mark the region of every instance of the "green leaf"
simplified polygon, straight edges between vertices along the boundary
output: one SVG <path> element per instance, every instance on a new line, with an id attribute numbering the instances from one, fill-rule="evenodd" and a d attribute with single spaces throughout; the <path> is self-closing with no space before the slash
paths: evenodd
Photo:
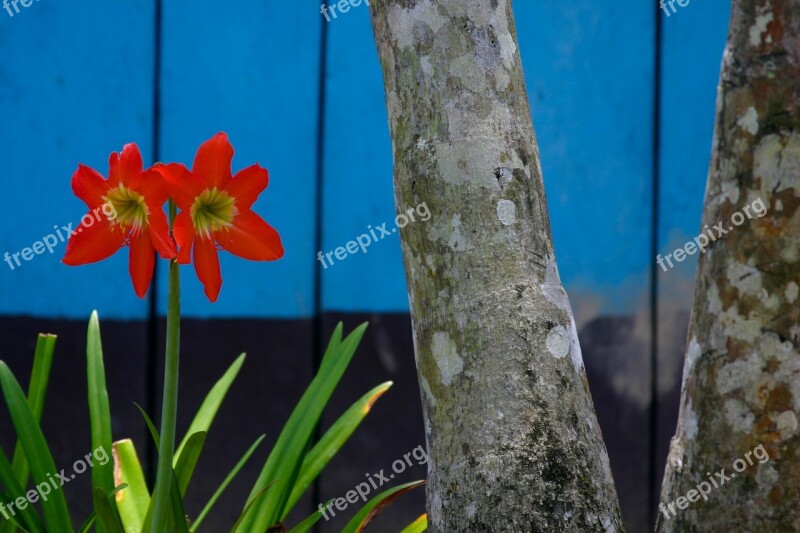
<path id="1" fill-rule="evenodd" d="M 39 334 L 35 348 L 33 365 L 28 390 L 28 402 L 36 422 L 40 424 L 48 387 L 56 341 L 56 336 L 48 334 Z M 13 471 L 21 486 L 26 486 L 29 476 L 29 468 L 20 443 L 18 441 L 13 455 L 12 464 Z"/>
<path id="2" fill-rule="evenodd" d="M 102 526 L 103 530 L 108 533 L 124 533 L 123 528 L 113 510 L 111 499 L 103 489 L 99 487 L 93 488 L 93 498 L 96 516 L 98 525 Z"/>
<path id="3" fill-rule="evenodd" d="M 13 501 L 20 497 L 25 497 L 25 492 L 19 482 L 13 474 L 12 467 L 2 449 L 0 449 L 0 482 L 9 493 L 4 495 L 0 500 L 6 506 Z M 0 517 L 10 519 L 3 524 L 13 530 L 15 524 L 11 521 L 20 518 L 30 531 L 37 533 L 44 532 L 44 527 L 38 515 L 32 506 L 26 506 L 24 510 L 19 510 L 15 506 L 15 512 L 13 516 L 7 506 L 4 510 L 10 515 L 7 517 L 1 512 Z"/>
<path id="4" fill-rule="evenodd" d="M 207 433 L 203 431 L 191 435 L 187 441 L 176 465 L 174 469 L 177 479 L 181 495 L 185 496 L 187 490 L 204 445 Z"/>
<path id="5" fill-rule="evenodd" d="M 98 313 L 94 311 L 90 318 L 87 335 L 87 367 L 88 401 L 90 418 L 92 451 L 102 450 L 107 453 L 112 449 L 112 434 L 110 408 L 106 382 Z M 114 463 L 110 461 L 104 465 L 98 464 L 93 466 L 91 473 L 93 487 L 101 489 L 104 494 L 109 494 L 115 489 L 114 478 Z M 110 501 L 109 505 L 116 522 L 120 521 L 115 501 Z M 98 521 L 102 526 L 105 522 L 102 516 L 98 516 Z"/>
<path id="6" fill-rule="evenodd" d="M 401 531 L 401 533 L 422 533 L 427 530 L 428 525 L 427 522 L 427 514 L 423 514 L 412 523 Z"/>
<path id="7" fill-rule="evenodd" d="M 229 473 L 217 489 L 196 519 L 192 523 L 191 531 L 196 532 L 199 527 L 223 493 L 236 476 L 245 465 L 258 447 L 264 439 L 266 435 L 261 435 L 247 451 L 237 463 L 233 469 Z"/>
<path id="8" fill-rule="evenodd" d="M 116 503 L 122 523 L 126 531 L 142 531 L 143 525 L 151 499 L 140 462 L 133 441 L 128 438 L 114 443 L 114 457 L 118 479 L 116 481 L 127 486 L 125 490 L 116 492 Z"/>
<path id="9" fill-rule="evenodd" d="M 251 498 L 271 482 L 276 484 L 275 488 L 248 511 L 242 523 L 244 531 L 263 531 L 278 522 L 282 517 L 313 435 L 325 407 L 351 360 L 368 325 L 362 324 L 351 333 L 344 341 L 325 356 L 320 370 L 295 408 L 283 429 L 259 476 L 251 493 Z M 335 332 L 330 345 L 334 345 L 337 336 Z"/>
<path id="10" fill-rule="evenodd" d="M 334 355 L 337 351 L 342 342 L 343 332 L 343 323 L 339 322 L 335 328 L 320 364 L 320 371 L 326 367 L 334 359 Z"/>
<path id="11" fill-rule="evenodd" d="M 97 520 L 97 511 L 92 511 L 89 516 L 83 524 L 79 530 L 79 533 L 87 533 Z M 109 498 L 113 496 L 119 492 L 127 488 L 127 485 L 123 483 L 123 484 L 117 486 L 111 494 L 109 494 Z"/>
<path id="12" fill-rule="evenodd" d="M 314 480 L 347 441 L 368 414 L 376 401 L 392 386 L 392 382 L 386 382 L 371 390 L 348 409 L 330 428 L 306 456 L 281 520 L 284 520 Z"/>
<path id="13" fill-rule="evenodd" d="M 235 523 L 231 530 L 232 533 L 236 533 L 247 515 L 250 509 L 261 499 L 265 496 L 268 491 L 276 482 L 271 482 L 252 497 L 246 505 L 243 511 Z M 266 528 L 267 532 L 270 528 Z"/>
<path id="14" fill-rule="evenodd" d="M 26 457 L 35 483 L 42 484 L 49 481 L 48 476 L 58 472 L 42 431 L 36 421 L 25 396 L 19 384 L 6 364 L 0 360 L 0 386 L 14 426 Z M 47 501 L 42 502 L 45 525 L 48 530 L 62 532 L 72 532 L 72 527 L 64 494 L 60 487 L 49 495 Z"/>
<path id="15" fill-rule="evenodd" d="M 305 519 L 299 524 L 290 530 L 289 533 L 306 533 L 319 521 L 322 516 L 321 510 L 317 510 L 311 515 Z M 330 500 L 326 505 L 330 503 Z"/>
<path id="16" fill-rule="evenodd" d="M 244 362 L 246 355 L 242 353 L 234 362 L 220 379 L 213 387 L 201 405 L 187 432 L 185 437 L 176 450 L 174 461 L 174 467 L 178 464 L 183 450 L 191 436 L 197 433 L 204 432 L 208 432 L 230 387 L 237 376 Z M 193 471 L 194 465 L 191 466 Z"/>
<path id="17" fill-rule="evenodd" d="M 173 468 L 172 475 L 172 480 L 170 493 L 171 505 L 173 513 L 173 521 L 176 526 L 176 530 L 180 533 L 188 533 L 188 527 L 186 523 L 186 517 L 182 497 L 178 485 L 177 478 Z M 135 403 L 134 404 L 139 410 L 143 417 L 154 441 L 157 450 L 158 450 L 160 438 L 158 431 L 150 418 L 142 407 Z M 151 498 L 143 526 L 142 533 L 147 533 L 151 531 L 153 507 L 155 499 Z"/>
<path id="18" fill-rule="evenodd" d="M 342 533 L 360 533 L 389 505 L 398 498 L 407 492 L 423 485 L 426 481 L 416 481 L 398 486 L 383 492 L 370 500 L 366 504 L 348 523 L 342 531 Z"/>

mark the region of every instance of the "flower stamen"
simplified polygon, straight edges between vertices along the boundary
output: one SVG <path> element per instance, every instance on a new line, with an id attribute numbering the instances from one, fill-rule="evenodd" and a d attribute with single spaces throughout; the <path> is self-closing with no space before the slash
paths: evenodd
<path id="1" fill-rule="evenodd" d="M 235 199 L 226 192 L 213 187 L 204 191 L 197 196 L 190 210 L 190 214 L 196 233 L 208 240 L 212 240 L 212 233 L 226 229 L 231 226 L 234 218 L 238 213 L 235 203 Z"/>

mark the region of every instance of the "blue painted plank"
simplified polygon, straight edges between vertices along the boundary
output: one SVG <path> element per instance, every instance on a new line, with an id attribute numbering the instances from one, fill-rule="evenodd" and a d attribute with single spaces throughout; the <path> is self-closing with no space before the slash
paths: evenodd
<path id="1" fill-rule="evenodd" d="M 661 178 L 658 238 L 659 253 L 666 255 L 696 237 L 699 233 L 705 187 L 710 162 L 717 87 L 731 4 L 722 2 L 695 2 L 668 15 L 663 14 L 663 52 L 660 160 L 659 165 Z M 698 256 L 695 254 L 666 272 L 659 268 L 660 294 L 662 303 L 671 307 L 690 308 L 694 275 Z"/>
<path id="2" fill-rule="evenodd" d="M 408 301 L 399 235 L 390 231 L 396 227 L 393 187 L 391 146 L 381 69 L 371 28 L 368 9 L 362 4 L 328 22 L 324 173 L 324 213 L 323 254 L 330 253 L 363 235 L 362 242 L 370 242 L 364 254 L 359 247 L 357 252 L 340 261 L 334 254 L 325 259 L 322 274 L 323 306 L 324 310 L 391 312 L 408 310 Z M 390 236 L 383 236 L 376 228 L 384 224 Z M 371 228 L 380 241 L 372 239 Z"/>
<path id="3" fill-rule="evenodd" d="M 217 304 L 209 304 L 191 266 L 182 271 L 184 313 L 193 316 L 304 317 L 313 313 L 313 289 L 316 170 L 316 135 L 318 120 L 318 76 L 320 56 L 320 15 L 315 9 L 301 9 L 294 3 L 250 0 L 222 5 L 212 0 L 177 0 L 164 3 L 161 154 L 163 161 L 179 161 L 191 166 L 197 146 L 218 131 L 227 131 L 235 148 L 234 171 L 258 161 L 270 170 L 270 184 L 253 208 L 280 232 L 287 253 L 282 260 L 270 263 L 252 263 L 223 252 L 221 258 L 223 285 Z M 162 284 L 159 302 L 162 313 L 166 302 L 166 287 Z"/>
<path id="4" fill-rule="evenodd" d="M 557 261 L 563 281 L 573 301 L 579 323 L 591 316 L 635 313 L 645 305 L 649 282 L 651 225 L 654 61 L 655 23 L 651 4 L 629 0 L 609 4 L 586 0 L 571 2 L 514 2 L 522 59 L 540 152 Z"/>
<path id="5" fill-rule="evenodd" d="M 103 2 L 94 0 L 77 5 L 61 2 L 36 2 L 12 16 L 0 9 L 0 158 L 3 162 L 3 206 L 1 218 L 0 254 L 18 252 L 55 231 L 54 226 L 76 225 L 86 212 L 85 205 L 71 194 L 70 178 L 80 161 L 106 174 L 108 154 L 135 140 L 146 156 L 151 153 L 153 66 L 153 1 Z M 0 314 L 87 318 L 93 308 L 98 308 L 104 317 L 144 319 L 148 304 L 135 297 L 128 274 L 127 249 L 99 264 L 74 268 L 60 264 L 66 245 L 60 242 L 52 254 L 46 251 L 12 270 L 6 262 L 0 263 Z"/>

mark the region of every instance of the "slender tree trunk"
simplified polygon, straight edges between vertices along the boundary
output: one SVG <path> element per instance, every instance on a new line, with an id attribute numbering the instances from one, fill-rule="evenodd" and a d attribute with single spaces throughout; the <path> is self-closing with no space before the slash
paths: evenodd
<path id="1" fill-rule="evenodd" d="M 728 41 L 723 62 L 712 159 L 707 188 L 702 231 L 718 235 L 717 227 L 729 232 L 711 243 L 699 263 L 686 359 L 678 430 L 672 442 L 662 494 L 657 531 L 800 531 L 800 320 L 798 289 L 800 282 L 800 0 L 734 0 Z M 678 501 L 701 485 L 708 499 Z"/>
<path id="2" fill-rule="evenodd" d="M 429 221 L 409 224 L 401 231 L 427 437 L 431 462 L 427 497 L 431 531 L 619 531 L 623 529 L 608 459 L 589 393 L 571 308 L 556 269 L 539 158 L 524 83 L 510 0 L 382 0 L 371 4 L 373 27 L 383 69 L 395 164 L 395 193 L 399 213 L 425 202 L 433 215 Z"/>

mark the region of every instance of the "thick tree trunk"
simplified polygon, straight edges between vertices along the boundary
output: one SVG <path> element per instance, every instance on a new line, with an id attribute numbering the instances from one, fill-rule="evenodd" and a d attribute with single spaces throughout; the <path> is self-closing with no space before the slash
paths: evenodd
<path id="1" fill-rule="evenodd" d="M 428 493 L 429 518 L 431 531 L 618 531 L 623 529 L 606 452 L 591 401 L 570 305 L 560 282 L 554 257 L 540 164 L 527 99 L 510 0 L 383 0 L 371 3 L 373 27 L 384 74 L 395 164 L 395 193 L 399 213 L 425 202 L 433 215 L 429 221 L 409 224 L 401 231 L 430 459 Z"/>
<path id="2" fill-rule="evenodd" d="M 680 417 L 666 469 L 657 531 L 800 531 L 800 320 L 798 289 L 800 282 L 800 0 L 734 0 L 719 92 L 713 154 L 707 188 L 702 231 L 718 235 L 716 227 L 729 232 L 710 243 L 699 264 L 685 365 Z M 698 494 L 698 485 L 707 499 Z"/>

